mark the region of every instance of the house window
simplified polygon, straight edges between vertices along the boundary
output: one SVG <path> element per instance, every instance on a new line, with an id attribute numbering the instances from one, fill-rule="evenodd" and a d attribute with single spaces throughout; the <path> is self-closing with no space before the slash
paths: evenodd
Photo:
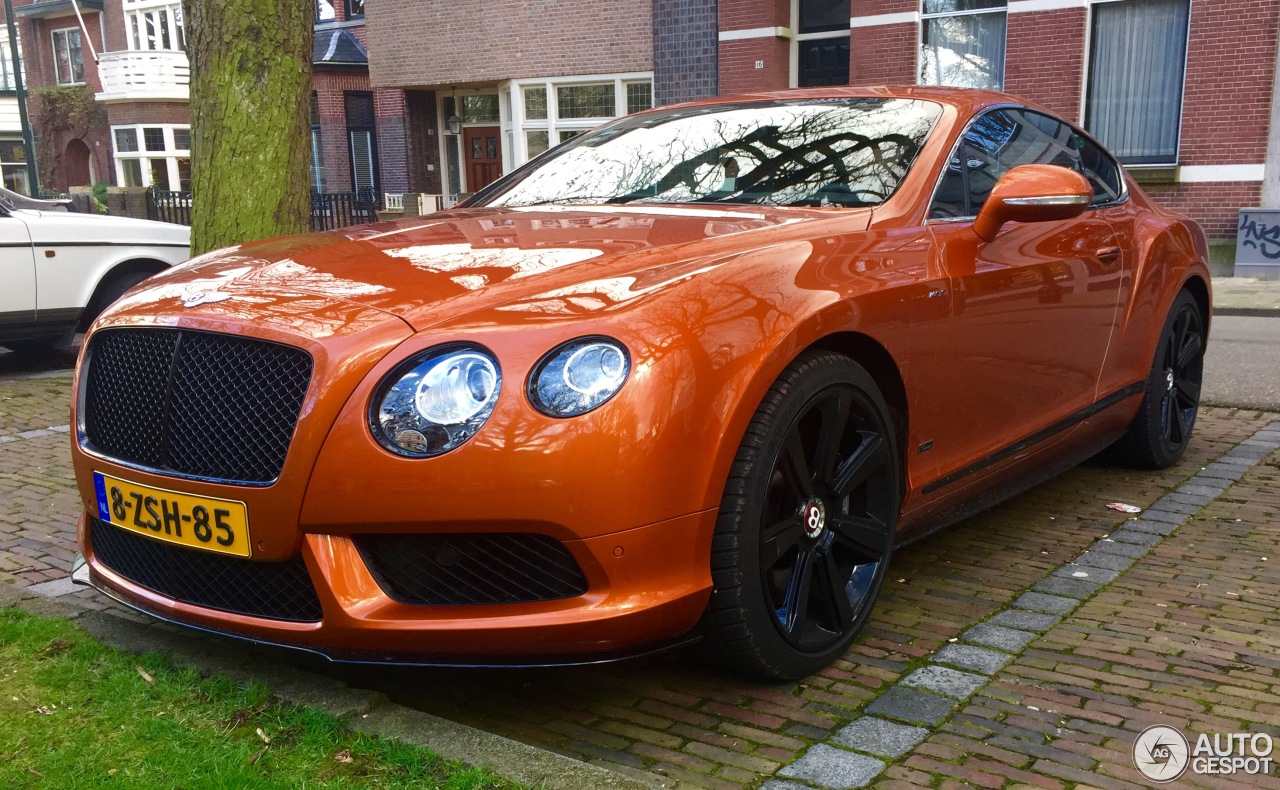
<path id="1" fill-rule="evenodd" d="M 138 187 L 154 187 L 161 190 L 186 191 L 190 189 L 190 131 L 188 126 L 164 125 L 138 125 L 134 126 L 112 126 L 112 134 L 117 172 L 117 183 L 123 186 Z"/>
<path id="2" fill-rule="evenodd" d="M 0 91 L 16 91 L 16 82 L 14 78 L 12 54 L 7 36 L 7 31 L 0 25 Z"/>
<path id="3" fill-rule="evenodd" d="M 6 189 L 23 194 L 29 194 L 28 172 L 26 162 L 24 145 L 20 139 L 0 139 L 0 175 L 2 175 L 3 185 Z"/>
<path id="4" fill-rule="evenodd" d="M 1092 6 L 1089 78 L 1086 105 L 1086 128 L 1125 164 L 1177 164 L 1183 89 L 1186 67 L 1190 0 L 1124 0 L 1120 2 L 1097 3 Z"/>
<path id="5" fill-rule="evenodd" d="M 365 4 L 364 0 L 345 0 L 346 19 L 364 18 L 365 13 L 364 8 Z"/>
<path id="6" fill-rule="evenodd" d="M 850 0 L 796 0 L 793 9 L 796 34 L 793 40 L 794 56 L 796 64 L 796 85 L 800 87 L 835 85 L 848 85 L 850 80 L 849 64 L 850 56 Z"/>
<path id="7" fill-rule="evenodd" d="M 317 94 L 312 92 L 310 103 L 310 140 L 311 144 L 310 159 L 310 178 L 312 191 L 324 193 L 324 166 L 322 140 Z"/>
<path id="8" fill-rule="evenodd" d="M 75 28 L 53 30 L 52 35 L 57 83 L 63 85 L 84 83 L 83 56 L 81 46 L 81 34 L 79 29 Z"/>
<path id="9" fill-rule="evenodd" d="M 1003 86 L 1006 44 L 1007 0 L 923 0 L 921 28 L 922 33 L 919 80 L 920 84 L 1001 90 Z"/>
<path id="10" fill-rule="evenodd" d="M 335 11 L 334 6 L 330 0 L 317 0 L 316 11 L 316 22 L 335 21 Z"/>
<path id="11" fill-rule="evenodd" d="M 648 73 L 514 81 L 503 95 L 509 121 L 504 120 L 505 139 L 516 143 L 509 166 L 517 166 L 545 151 L 616 117 L 650 108 L 652 104 L 652 78 Z"/>
<path id="12" fill-rule="evenodd" d="M 378 187 L 376 129 L 373 94 L 369 92 L 345 92 L 344 96 L 353 190 L 370 189 L 376 194 Z"/>

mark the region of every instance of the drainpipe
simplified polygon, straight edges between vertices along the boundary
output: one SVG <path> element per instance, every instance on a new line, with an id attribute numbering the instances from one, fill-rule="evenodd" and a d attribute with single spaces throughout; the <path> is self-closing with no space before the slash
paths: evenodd
<path id="1" fill-rule="evenodd" d="M 16 93 L 28 176 L 29 191 L 32 197 L 39 198 L 39 177 L 35 154 L 35 147 L 27 109 L 24 81 L 19 54 L 19 44 L 11 0 L 4 0 L 4 6 Z"/>

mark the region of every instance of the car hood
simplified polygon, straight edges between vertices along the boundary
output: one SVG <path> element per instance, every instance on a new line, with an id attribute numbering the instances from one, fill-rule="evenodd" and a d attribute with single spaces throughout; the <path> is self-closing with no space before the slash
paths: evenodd
<path id="1" fill-rule="evenodd" d="M 496 209 L 469 209 L 374 224 L 334 232 L 265 240 L 203 255 L 150 281 L 168 287 L 184 280 L 193 290 L 183 298 L 197 301 L 202 293 L 216 293 L 211 299 L 251 296 L 255 289 L 286 289 L 340 299 L 393 314 L 419 331 L 502 305 L 536 302 L 541 295 L 572 292 L 578 284 L 632 277 L 678 265 L 684 273 L 660 278 L 664 282 L 677 281 L 743 253 L 811 233 L 810 223 L 832 223 L 842 233 L 866 229 L 870 210 L 785 209 L 748 206 L 718 207 L 672 206 L 543 206 Z M 584 313 L 605 305 L 599 301 L 583 300 L 574 306 Z"/>
<path id="2" fill-rule="evenodd" d="M 10 213 L 27 226 L 33 242 L 37 245 L 94 242 L 117 244 L 187 246 L 190 242 L 190 228 L 180 225 L 125 217 L 55 211 L 43 211 L 16 209 Z"/>

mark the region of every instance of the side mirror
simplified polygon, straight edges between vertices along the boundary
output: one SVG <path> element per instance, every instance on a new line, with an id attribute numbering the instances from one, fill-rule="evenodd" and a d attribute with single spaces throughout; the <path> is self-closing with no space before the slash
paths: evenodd
<path id="1" fill-rule="evenodd" d="M 985 242 L 994 240 L 1001 227 L 1008 222 L 1037 222 L 1061 220 L 1079 216 L 1090 204 L 1094 195 L 1092 187 L 1082 175 L 1069 169 L 1055 165 L 1030 164 L 1013 167 L 995 184 L 974 223 L 974 231 Z"/>

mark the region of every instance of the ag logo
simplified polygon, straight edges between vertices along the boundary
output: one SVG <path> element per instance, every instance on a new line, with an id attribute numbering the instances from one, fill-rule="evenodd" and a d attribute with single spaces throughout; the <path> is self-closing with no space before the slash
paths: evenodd
<path id="1" fill-rule="evenodd" d="M 182 299 L 183 306 L 186 308 L 192 308 L 202 304 L 210 304 L 225 301 L 232 298 L 230 294 L 220 292 L 216 291 L 205 291 L 187 292 L 183 294 Z"/>
<path id="2" fill-rule="evenodd" d="M 1143 730 L 1136 739 L 1133 749 L 1133 757 L 1136 768 L 1148 779 L 1156 783 L 1165 783 L 1173 781 L 1182 775 L 1188 766 L 1190 748 L 1187 740 L 1179 730 L 1165 725 L 1154 725 Z"/>
<path id="3" fill-rule="evenodd" d="M 815 498 L 807 502 L 802 511 L 803 527 L 806 534 L 810 539 L 819 537 L 824 530 L 826 513 L 824 503 L 819 499 Z"/>

